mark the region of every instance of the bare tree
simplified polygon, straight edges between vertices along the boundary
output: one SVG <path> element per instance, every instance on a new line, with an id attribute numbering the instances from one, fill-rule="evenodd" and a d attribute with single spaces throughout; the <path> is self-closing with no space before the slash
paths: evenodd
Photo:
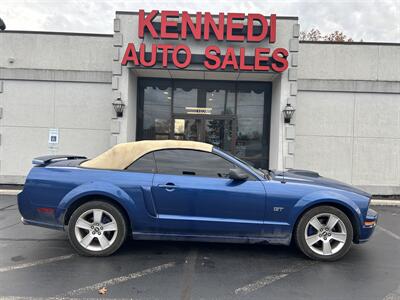
<path id="1" fill-rule="evenodd" d="M 355 41 L 350 37 L 347 37 L 344 33 L 339 31 L 335 31 L 329 34 L 323 35 L 322 36 L 321 32 L 317 29 L 312 28 L 310 31 L 306 32 L 307 31 L 302 31 L 300 34 L 300 40 L 307 41 L 323 41 L 344 42 L 351 42 Z"/>
<path id="2" fill-rule="evenodd" d="M 300 34 L 300 40 L 317 41 L 321 40 L 322 36 L 321 37 L 321 32 L 317 29 L 312 28 L 309 32 L 302 31 Z"/>
<path id="3" fill-rule="evenodd" d="M 326 41 L 343 42 L 353 42 L 353 40 L 352 38 L 348 38 L 343 32 L 335 31 L 334 32 L 326 35 L 322 38 Z"/>

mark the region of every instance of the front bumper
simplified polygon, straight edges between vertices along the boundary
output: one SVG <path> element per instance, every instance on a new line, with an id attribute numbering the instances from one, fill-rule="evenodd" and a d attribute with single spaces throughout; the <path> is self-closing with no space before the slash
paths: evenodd
<path id="1" fill-rule="evenodd" d="M 359 238 L 358 242 L 361 243 L 366 242 L 370 238 L 374 231 L 377 224 L 378 218 L 378 213 L 374 210 L 370 208 L 369 208 L 367 212 L 367 214 L 363 224 L 362 224 Z"/>

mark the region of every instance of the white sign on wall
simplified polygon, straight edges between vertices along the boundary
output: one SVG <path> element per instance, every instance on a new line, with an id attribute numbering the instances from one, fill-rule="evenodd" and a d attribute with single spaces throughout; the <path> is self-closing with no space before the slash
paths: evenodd
<path id="1" fill-rule="evenodd" d="M 55 145 L 59 143 L 59 133 L 58 129 L 52 128 L 49 129 L 48 141 L 49 145 Z"/>

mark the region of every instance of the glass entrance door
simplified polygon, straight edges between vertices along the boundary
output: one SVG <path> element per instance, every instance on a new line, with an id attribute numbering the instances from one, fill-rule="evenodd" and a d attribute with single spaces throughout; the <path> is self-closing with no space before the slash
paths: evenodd
<path id="1" fill-rule="evenodd" d="M 172 134 L 171 139 L 186 140 L 190 140 L 204 142 L 212 144 L 226 151 L 233 153 L 235 153 L 236 135 L 236 119 L 232 117 L 193 115 L 175 115 L 172 119 L 171 129 Z"/>
<path id="2" fill-rule="evenodd" d="M 192 80 L 149 78 L 138 78 L 137 136 L 137 140 L 170 139 L 193 140 L 211 143 L 261 168 L 268 168 L 269 148 L 269 134 L 270 126 L 272 86 L 271 82 L 237 82 L 209 80 Z"/>

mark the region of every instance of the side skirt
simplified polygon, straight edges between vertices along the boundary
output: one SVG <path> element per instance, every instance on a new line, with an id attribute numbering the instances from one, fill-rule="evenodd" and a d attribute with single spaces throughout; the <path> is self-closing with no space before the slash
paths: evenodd
<path id="1" fill-rule="evenodd" d="M 21 218 L 21 222 L 25 225 L 30 225 L 42 227 L 50 229 L 56 229 L 54 230 L 64 231 L 64 227 L 62 225 L 52 224 L 36 221 L 32 220 L 28 220 L 22 217 Z"/>
<path id="2" fill-rule="evenodd" d="M 240 236 L 222 236 L 200 235 L 171 234 L 155 233 L 132 232 L 133 239 L 140 240 L 157 240 L 180 241 L 185 241 L 206 242 L 229 243 L 241 243 L 258 244 L 285 245 L 290 245 L 291 240 L 289 236 L 289 238 L 270 238 L 262 237 Z"/>

